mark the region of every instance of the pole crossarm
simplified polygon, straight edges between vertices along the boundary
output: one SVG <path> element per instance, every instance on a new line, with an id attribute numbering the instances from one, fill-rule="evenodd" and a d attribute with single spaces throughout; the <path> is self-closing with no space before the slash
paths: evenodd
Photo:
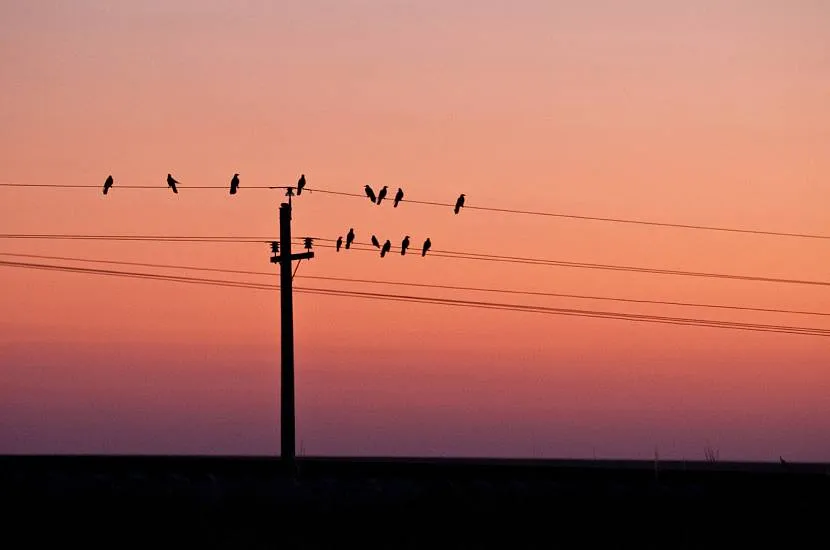
<path id="1" fill-rule="evenodd" d="M 287 261 L 301 260 L 304 259 L 310 259 L 314 257 L 314 252 L 304 252 L 306 253 L 291 254 Z M 283 260 L 283 256 L 281 255 L 279 256 L 271 257 L 270 259 L 271 263 L 279 263 Z"/>

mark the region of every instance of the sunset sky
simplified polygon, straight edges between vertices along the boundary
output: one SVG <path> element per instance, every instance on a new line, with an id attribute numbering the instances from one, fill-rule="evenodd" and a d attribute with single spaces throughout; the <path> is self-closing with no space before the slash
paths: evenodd
<path id="1" fill-rule="evenodd" d="M 303 172 L 310 188 L 360 194 L 364 185 L 403 187 L 407 199 L 451 203 L 465 192 L 466 205 L 830 235 L 830 2 L 819 0 L 582 1 L 150 0 L 135 2 L 17 0 L 0 2 L 0 183 L 101 186 L 109 173 L 116 179 L 113 190 L 0 187 L 0 234 L 60 234 L 276 237 L 280 191 L 248 187 L 292 185 Z M 296 294 L 295 298 L 297 449 L 312 455 L 374 455 L 643 458 L 703 459 L 706 445 L 719 450 L 721 460 L 830 461 L 830 338 Z M 277 292 L 0 267 L 0 453 L 277 454 L 279 450 L 279 304 Z M 323 276 L 830 312 L 830 286 L 710 279 L 399 254 L 404 234 L 418 250 L 426 237 L 440 250 L 830 282 L 830 240 L 730 233 L 545 217 L 408 203 L 373 205 L 366 199 L 312 192 L 294 199 L 294 235 L 334 239 L 354 227 L 358 242 L 391 239 L 392 254 L 316 247 L 317 258 L 300 263 L 295 286 L 339 289 L 830 329 L 830 316 L 808 316 L 324 281 L 302 277 Z M 0 256 L 0 261 L 25 261 L 277 284 L 277 272 L 265 243 L 161 243 L 0 239 L 0 252 L 274 272 L 272 276 L 202 273 Z M 236 171 L 242 182 L 237 196 L 223 189 Z M 182 183 L 177 196 L 165 186 L 168 171 Z M 122 189 L 128 185 L 157 185 L 158 189 Z"/>

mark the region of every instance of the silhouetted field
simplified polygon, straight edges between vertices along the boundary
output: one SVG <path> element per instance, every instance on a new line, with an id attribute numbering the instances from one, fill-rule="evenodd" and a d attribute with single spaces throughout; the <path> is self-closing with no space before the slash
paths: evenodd
<path id="1" fill-rule="evenodd" d="M 7 537 L 16 531 L 28 547 L 44 542 L 121 547 L 127 545 L 208 548 L 341 548 L 346 546 L 396 548 L 566 548 L 615 547 L 658 548 L 827 547 L 830 535 L 830 466 L 819 464 L 776 464 L 681 462 L 407 459 L 301 458 L 294 476 L 271 458 L 197 457 L 42 457 L 0 456 L 0 476 Z"/>

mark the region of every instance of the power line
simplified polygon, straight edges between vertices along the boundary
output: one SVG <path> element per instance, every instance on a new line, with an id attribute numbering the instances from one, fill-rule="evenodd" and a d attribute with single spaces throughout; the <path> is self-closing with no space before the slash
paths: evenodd
<path id="1" fill-rule="evenodd" d="M 830 286 L 830 281 L 825 281 L 745 275 L 730 274 L 649 268 L 614 264 L 605 264 L 523 257 L 436 250 L 428 253 L 433 257 L 533 265 L 626 272 L 718 279 L 817 286 Z M 377 252 L 373 246 L 358 242 L 358 248 L 353 244 L 352 249 L 367 252 Z M 334 246 L 322 244 L 317 247 L 335 248 Z"/>
<path id="2" fill-rule="evenodd" d="M 830 281 L 809 280 L 790 278 L 779 278 L 762 276 L 701 272 L 632 266 L 616 264 L 606 264 L 514 256 L 498 255 L 457 251 L 434 250 L 428 253 L 432 257 L 510 263 L 514 264 L 547 266 L 650 274 L 758 282 L 830 287 Z M 21 234 L 0 234 L 0 239 L 110 240 L 117 241 L 225 243 L 266 243 L 275 239 L 239 237 L 180 237 L 111 235 Z M 355 242 L 350 250 L 367 252 L 377 252 L 369 243 Z M 333 242 L 334 239 L 314 237 L 317 241 Z M 335 248 L 335 245 L 317 244 L 316 247 Z M 409 255 L 420 257 L 414 253 Z"/>
<path id="3" fill-rule="evenodd" d="M 23 188 L 33 188 L 96 189 L 101 190 L 103 186 L 90 184 L 34 184 L 16 183 L 0 182 L 0 187 Z M 113 187 L 119 189 L 150 189 L 161 190 L 169 192 L 170 188 L 166 184 L 158 185 L 122 185 L 120 184 Z M 217 186 L 207 186 L 203 185 L 191 186 L 184 186 L 177 182 L 178 189 L 215 190 L 222 190 L 227 192 L 229 189 L 229 185 Z M 286 189 L 290 186 L 273 186 L 256 185 L 252 186 L 239 187 L 241 189 Z"/>
<path id="4" fill-rule="evenodd" d="M 639 299 L 551 292 L 479 287 L 400 281 L 389 281 L 343 277 L 312 275 L 297 275 L 297 278 L 349 283 L 437 289 L 545 297 L 554 297 L 626 303 L 704 308 L 783 314 L 791 314 L 815 316 L 830 316 L 830 312 L 825 312 L 744 306 L 691 302 Z M 114 260 L 108 260 L 35 254 L 0 252 L 2 256 L 119 265 L 168 269 L 175 269 L 236 274 L 276 277 L 275 273 L 271 272 L 207 267 L 186 265 L 167 264 Z"/>
<path id="5" fill-rule="evenodd" d="M 543 217 L 622 224 L 693 230 L 700 230 L 741 234 L 825 240 L 830 240 L 830 235 L 797 232 L 777 231 L 698 224 L 690 224 L 628 218 L 574 214 L 562 212 L 544 211 L 471 205 L 466 203 L 463 209 L 504 214 L 526 215 Z M 90 189 L 102 189 L 100 185 L 0 183 L 0 187 Z M 337 191 L 328 189 L 305 187 L 306 191 L 367 200 L 366 196 L 360 193 Z M 401 202 L 445 208 L 453 208 L 455 203 L 410 199 L 404 198 Z M 161 185 L 117 185 L 118 188 L 135 189 L 151 189 L 166 190 L 167 188 Z M 197 189 L 228 190 L 228 186 L 186 186 L 182 189 Z M 243 186 L 239 189 L 286 189 L 291 186 L 255 186 Z"/>
<path id="6" fill-rule="evenodd" d="M 628 321 L 740 330 L 830 337 L 830 330 L 817 328 L 780 325 L 771 325 L 690 318 L 669 317 L 649 315 L 523 305 L 405 295 L 350 291 L 335 289 L 297 287 L 296 291 L 301 293 L 362 298 L 367 299 L 412 302 L 459 307 L 467 307 L 593 318 L 624 320 Z M 263 290 L 276 290 L 279 286 L 243 282 L 120 271 L 72 267 L 55 265 L 0 261 L 0 266 L 112 276 L 134 278 L 143 278 L 155 280 Z"/>

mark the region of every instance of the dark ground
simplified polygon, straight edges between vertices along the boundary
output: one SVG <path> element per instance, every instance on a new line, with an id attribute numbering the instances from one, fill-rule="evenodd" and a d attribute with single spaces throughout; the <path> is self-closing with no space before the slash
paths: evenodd
<path id="1" fill-rule="evenodd" d="M 493 548 L 830 548 L 830 465 L 675 462 L 655 462 L 308 458 L 299 459 L 297 476 L 290 475 L 275 459 L 219 457 L 48 457 L 0 456 L 0 492 L 5 540 L 20 540 L 11 547 L 33 547 L 52 541 L 75 547 L 282 548 Z"/>

